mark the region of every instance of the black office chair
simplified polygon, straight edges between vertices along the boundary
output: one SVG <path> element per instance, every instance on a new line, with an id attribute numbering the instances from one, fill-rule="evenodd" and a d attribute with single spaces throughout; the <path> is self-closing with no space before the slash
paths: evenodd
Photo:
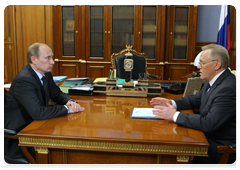
<path id="1" fill-rule="evenodd" d="M 28 159 L 26 158 L 18 158 L 14 159 L 9 157 L 5 155 L 4 154 L 4 158 L 6 162 L 6 163 L 13 164 L 28 164 L 30 163 Z M 16 131 L 7 129 L 4 129 L 4 138 L 8 138 L 18 140 L 17 133 Z"/>
<path id="2" fill-rule="evenodd" d="M 125 54 L 130 52 L 132 55 L 133 62 L 132 79 L 139 79 L 139 72 L 143 77 L 144 73 L 148 77 L 154 78 L 158 78 L 158 76 L 156 75 L 148 74 L 147 69 L 147 61 L 146 63 L 147 55 L 144 53 L 140 53 L 136 51 L 131 48 L 127 47 L 127 49 L 125 49 L 118 53 L 113 53 L 111 56 L 112 69 L 116 69 L 116 77 L 121 79 L 125 79 L 124 60 L 126 58 Z"/>
<path id="3" fill-rule="evenodd" d="M 25 158 L 19 158 L 15 159 L 11 158 L 6 155 L 4 155 L 4 160 L 5 158 L 6 163 L 13 164 L 28 164 L 30 163 L 28 159 L 24 157 Z M 7 129 L 4 129 L 4 137 L 5 138 L 3 139 L 7 138 L 15 140 L 18 140 L 18 137 L 16 136 L 18 132 L 19 131 Z M 4 90 L 4 104 L 6 101 L 6 96 L 7 96 Z M 5 139 L 4 142 L 4 149 L 5 147 L 5 143 L 6 145 L 5 141 Z"/>

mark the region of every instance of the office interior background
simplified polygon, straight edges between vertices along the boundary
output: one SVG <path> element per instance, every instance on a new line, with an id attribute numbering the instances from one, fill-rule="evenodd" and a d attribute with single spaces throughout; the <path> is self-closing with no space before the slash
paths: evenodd
<path id="1" fill-rule="evenodd" d="M 111 53 L 117 53 L 126 48 L 126 44 L 133 45 L 133 49 L 139 52 L 144 52 L 148 56 L 147 65 L 147 70 L 149 74 L 154 74 L 159 76 L 161 80 L 180 80 L 182 76 L 192 73 L 196 68 L 193 64 L 196 55 L 201 51 L 201 47 L 208 44 L 217 42 L 217 36 L 221 5 L 185 5 L 181 6 L 169 5 L 158 5 L 140 6 L 142 5 L 116 6 L 107 5 L 99 6 L 77 5 L 73 6 L 47 5 L 10 5 L 5 8 L 4 13 L 4 83 L 11 82 L 17 74 L 27 63 L 27 50 L 30 45 L 36 42 L 40 42 L 48 44 L 53 49 L 55 65 L 52 71 L 54 76 L 62 75 L 70 77 L 87 77 L 92 78 L 103 77 L 107 77 L 111 68 Z M 230 5 L 231 46 L 229 51 L 230 57 L 230 68 L 236 71 L 236 9 Z"/>

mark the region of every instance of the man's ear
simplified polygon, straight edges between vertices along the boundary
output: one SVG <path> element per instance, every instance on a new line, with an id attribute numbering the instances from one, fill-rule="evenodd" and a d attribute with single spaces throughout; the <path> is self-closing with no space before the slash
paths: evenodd
<path id="1" fill-rule="evenodd" d="M 39 59 L 35 56 L 32 56 L 30 57 L 33 64 L 36 64 L 36 61 Z"/>
<path id="2" fill-rule="evenodd" d="M 220 60 L 217 60 L 217 62 L 215 66 L 215 69 L 218 70 L 221 68 L 222 64 Z"/>

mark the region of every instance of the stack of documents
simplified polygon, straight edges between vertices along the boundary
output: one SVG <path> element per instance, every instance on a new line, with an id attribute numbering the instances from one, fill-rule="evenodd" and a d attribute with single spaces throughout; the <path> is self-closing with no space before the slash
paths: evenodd
<path id="1" fill-rule="evenodd" d="M 73 95 L 91 95 L 92 97 L 93 93 L 93 84 L 91 83 L 87 84 L 85 84 L 89 82 L 88 80 L 87 82 L 81 85 L 72 85 L 70 89 L 69 87 L 68 94 Z"/>
<path id="2" fill-rule="evenodd" d="M 66 77 L 68 76 L 53 76 L 53 79 L 56 84 L 57 85 L 58 85 L 63 81 L 68 78 Z"/>
<path id="3" fill-rule="evenodd" d="M 93 85 L 91 84 L 87 84 L 85 85 L 81 85 L 71 86 L 71 89 L 77 90 L 81 90 L 86 91 L 93 90 Z"/>
<path id="4" fill-rule="evenodd" d="M 69 88 L 72 88 L 70 87 L 80 85 L 86 82 L 89 78 L 72 78 L 65 80 L 65 81 L 60 87 L 61 91 L 68 94 L 69 92 Z"/>
<path id="5" fill-rule="evenodd" d="M 54 83 L 55 82 L 60 82 L 68 78 L 66 77 L 68 76 L 53 76 Z"/>
<path id="6" fill-rule="evenodd" d="M 80 85 L 87 81 L 89 78 L 69 78 L 71 79 L 67 79 L 61 86 L 63 86 L 70 87 L 76 85 L 74 86 L 79 85 Z"/>

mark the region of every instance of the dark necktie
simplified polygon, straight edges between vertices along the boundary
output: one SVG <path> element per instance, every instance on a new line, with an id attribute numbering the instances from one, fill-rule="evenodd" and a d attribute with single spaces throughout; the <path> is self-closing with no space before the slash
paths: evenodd
<path id="1" fill-rule="evenodd" d="M 45 91 L 46 88 L 46 77 L 44 75 L 41 80 L 43 81 L 43 87 Z"/>
<path id="2" fill-rule="evenodd" d="M 45 99 L 46 106 L 48 106 L 48 102 L 46 101 L 47 99 L 48 94 L 47 89 L 47 85 L 46 78 L 44 75 L 41 80 L 43 81 L 44 97 L 44 101 Z"/>
<path id="3" fill-rule="evenodd" d="M 205 97 L 207 93 L 209 88 L 211 88 L 210 84 L 208 82 L 208 84 L 204 92 L 204 97 Z"/>

